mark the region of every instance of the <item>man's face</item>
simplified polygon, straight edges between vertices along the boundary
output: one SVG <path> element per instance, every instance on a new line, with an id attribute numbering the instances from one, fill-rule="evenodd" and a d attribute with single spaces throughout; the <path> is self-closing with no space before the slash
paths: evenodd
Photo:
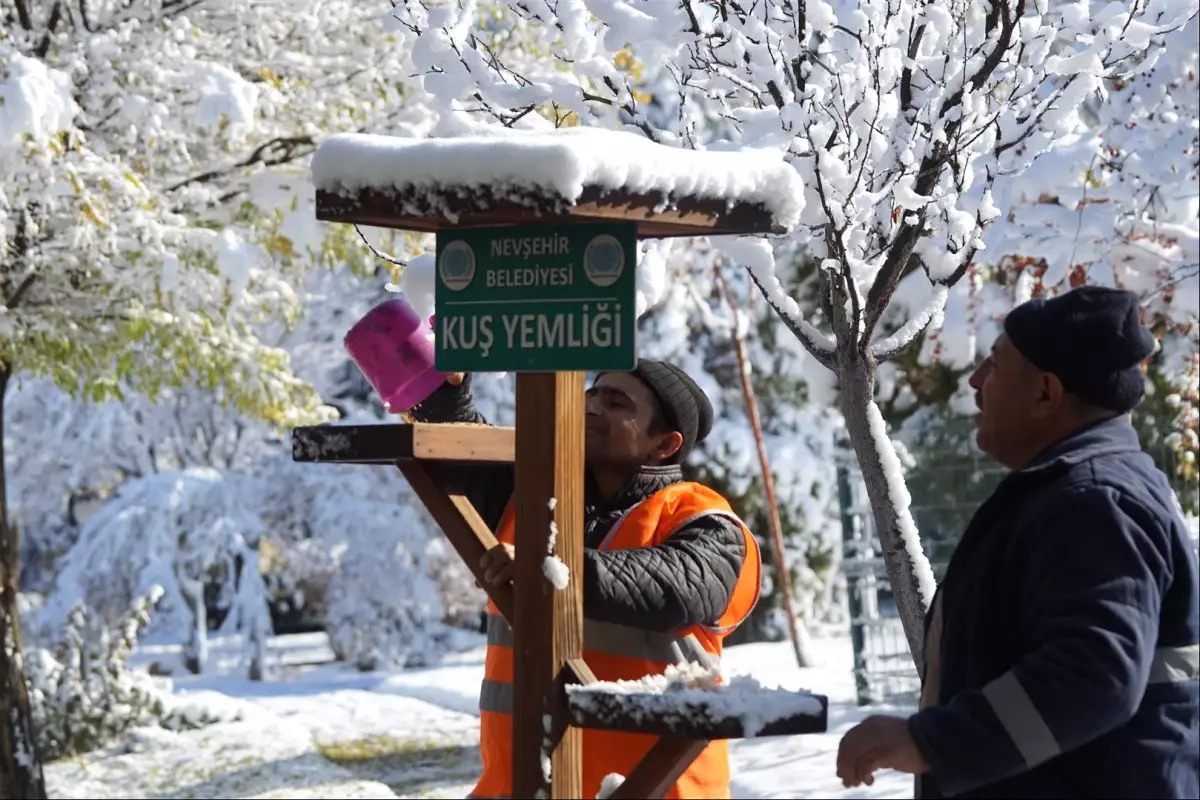
<path id="1" fill-rule="evenodd" d="M 631 468 L 662 463 L 672 456 L 682 442 L 682 437 L 677 433 L 659 429 L 662 420 L 656 399 L 651 391 L 639 378 L 627 373 L 607 373 L 600 376 L 586 394 L 585 438 L 587 463 L 594 467 Z"/>
<path id="2" fill-rule="evenodd" d="M 977 441 L 979 448 L 1006 467 L 1019 468 L 1031 441 L 1038 439 L 1046 414 L 1044 385 L 1046 377 L 1032 366 L 1011 343 L 1006 335 L 1001 334 L 994 343 L 990 356 L 980 364 L 969 380 L 969 385 L 976 391 L 977 419 Z"/>

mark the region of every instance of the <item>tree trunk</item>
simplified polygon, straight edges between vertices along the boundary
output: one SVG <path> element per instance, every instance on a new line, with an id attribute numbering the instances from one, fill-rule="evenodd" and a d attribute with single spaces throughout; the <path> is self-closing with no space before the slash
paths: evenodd
<path id="1" fill-rule="evenodd" d="M 248 636 L 251 653 L 248 671 L 248 680 L 253 681 L 263 681 L 265 673 L 266 651 L 266 639 L 256 618 L 252 623 L 251 631 Z"/>
<path id="2" fill-rule="evenodd" d="M 8 522 L 6 501 L 3 438 L 4 428 L 4 399 L 10 375 L 8 365 L 0 362 L 0 638 L 5 644 L 0 657 L 0 797 L 16 800 L 43 800 L 47 797 L 42 767 L 35 746 L 27 683 L 22 654 L 18 598 L 20 566 L 20 547 L 18 531 Z"/>
<path id="3" fill-rule="evenodd" d="M 238 610 L 244 630 L 244 642 L 249 651 L 248 679 L 252 681 L 263 681 L 266 672 L 267 642 L 271 634 L 271 621 L 267 598 L 259 565 L 258 544 L 254 543 L 242 559 L 238 581 Z"/>
<path id="4" fill-rule="evenodd" d="M 876 434 L 884 425 L 873 399 L 874 366 L 862 355 L 839 347 L 838 368 L 840 402 L 848 433 L 861 472 L 883 554 L 892 591 L 918 674 L 923 673 L 923 640 L 924 619 L 934 586 L 932 570 L 922 550 L 908 508 L 909 496 L 898 473 L 899 461 L 889 436 Z"/>
<path id="5" fill-rule="evenodd" d="M 191 630 L 183 651 L 183 660 L 185 668 L 192 674 L 201 674 L 206 667 L 208 656 L 207 629 L 207 610 L 204 595 L 204 579 L 194 580 L 181 572 L 178 577 L 180 589 L 192 613 L 192 623 Z"/>
<path id="6" fill-rule="evenodd" d="M 264 629 L 264 624 L 269 624 L 269 616 L 261 606 L 249 619 L 249 629 L 246 635 L 250 653 L 248 677 L 252 681 L 262 681 L 265 675 L 267 654 L 266 650 L 269 631 Z M 255 580 L 259 578 L 256 570 L 253 576 Z M 268 619 L 264 620 L 265 615 Z"/>

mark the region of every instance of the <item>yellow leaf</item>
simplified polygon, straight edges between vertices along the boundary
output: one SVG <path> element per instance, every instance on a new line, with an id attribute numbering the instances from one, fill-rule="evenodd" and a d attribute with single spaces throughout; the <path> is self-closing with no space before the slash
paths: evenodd
<path id="1" fill-rule="evenodd" d="M 84 201 L 81 205 L 81 211 L 90 222 L 98 227 L 104 227 L 105 223 L 88 202 Z"/>

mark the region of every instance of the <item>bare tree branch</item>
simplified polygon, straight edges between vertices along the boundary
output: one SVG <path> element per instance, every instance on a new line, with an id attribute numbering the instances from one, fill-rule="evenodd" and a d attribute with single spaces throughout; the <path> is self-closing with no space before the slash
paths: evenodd
<path id="1" fill-rule="evenodd" d="M 922 208 L 916 215 L 916 222 L 909 222 L 909 214 L 904 214 L 883 266 L 876 276 L 868 293 L 866 312 L 860 342 L 861 347 L 868 347 L 874 332 L 906 268 L 915 246 L 925 233 L 926 209 Z M 1011 14 L 1007 0 L 996 0 L 987 18 L 988 34 L 999 24 L 1000 29 L 992 48 L 978 72 L 969 81 L 973 91 L 983 87 L 999 65 L 1010 46 L 1016 23 L 1024 12 L 1026 0 L 1017 0 L 1017 8 Z M 914 187 L 916 194 L 928 196 L 945 168 L 956 154 L 946 144 L 939 142 L 934 145 L 922 160 Z M 943 118 L 962 101 L 968 82 L 964 79 L 964 84 L 942 103 L 938 118 Z M 961 116 L 947 124 L 945 142 L 956 140 L 961 127 Z M 962 266 L 943 282 L 949 284 L 961 278 L 971 260 L 965 259 Z"/>
<path id="2" fill-rule="evenodd" d="M 403 267 L 407 267 L 409 263 L 386 254 L 380 251 L 369 242 L 357 224 L 354 224 L 354 228 L 363 242 L 376 257 L 393 264 Z"/>
<path id="3" fill-rule="evenodd" d="M 768 304 L 791 332 L 795 336 L 814 359 L 827 368 L 833 370 L 835 367 L 834 352 L 820 348 L 801 324 L 772 301 L 769 293 L 752 271 L 747 268 L 747 273 Z"/>
<path id="4" fill-rule="evenodd" d="M 195 183 L 206 183 L 225 176 L 238 170 L 257 165 L 268 167 L 275 166 L 290 162 L 307 155 L 315 150 L 315 143 L 310 136 L 278 137 L 262 144 L 244 159 L 228 167 L 208 171 L 185 179 L 166 189 L 169 193 Z"/>
<path id="5" fill-rule="evenodd" d="M 44 58 L 49 50 L 50 44 L 54 33 L 62 17 L 63 5 L 61 0 L 57 0 L 52 7 L 46 23 L 45 30 L 41 41 L 35 49 L 35 54 L 39 59 Z"/>
<path id="6" fill-rule="evenodd" d="M 27 0 L 14 0 L 18 21 L 22 28 L 28 31 L 33 31 L 33 22 L 27 4 Z"/>
<path id="7" fill-rule="evenodd" d="M 25 294 L 27 293 L 35 282 L 37 277 L 35 273 L 26 276 L 20 284 L 16 288 L 12 295 L 6 300 L 5 305 L 7 309 L 12 310 L 18 307 Z"/>

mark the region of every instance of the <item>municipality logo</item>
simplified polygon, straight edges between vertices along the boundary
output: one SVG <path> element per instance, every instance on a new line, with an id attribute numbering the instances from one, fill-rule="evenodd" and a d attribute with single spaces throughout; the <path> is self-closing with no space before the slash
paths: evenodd
<path id="1" fill-rule="evenodd" d="M 457 240 L 445 245 L 438 259 L 438 271 L 443 284 L 448 288 L 454 291 L 461 291 L 470 285 L 476 273 L 476 262 L 475 255 L 471 247 L 465 241 Z"/>
<path id="2" fill-rule="evenodd" d="M 583 256 L 584 271 L 590 281 L 598 287 L 608 287 L 614 284 L 622 275 L 625 265 L 625 254 L 621 243 L 612 235 L 602 234 L 593 238 L 586 247 Z"/>

